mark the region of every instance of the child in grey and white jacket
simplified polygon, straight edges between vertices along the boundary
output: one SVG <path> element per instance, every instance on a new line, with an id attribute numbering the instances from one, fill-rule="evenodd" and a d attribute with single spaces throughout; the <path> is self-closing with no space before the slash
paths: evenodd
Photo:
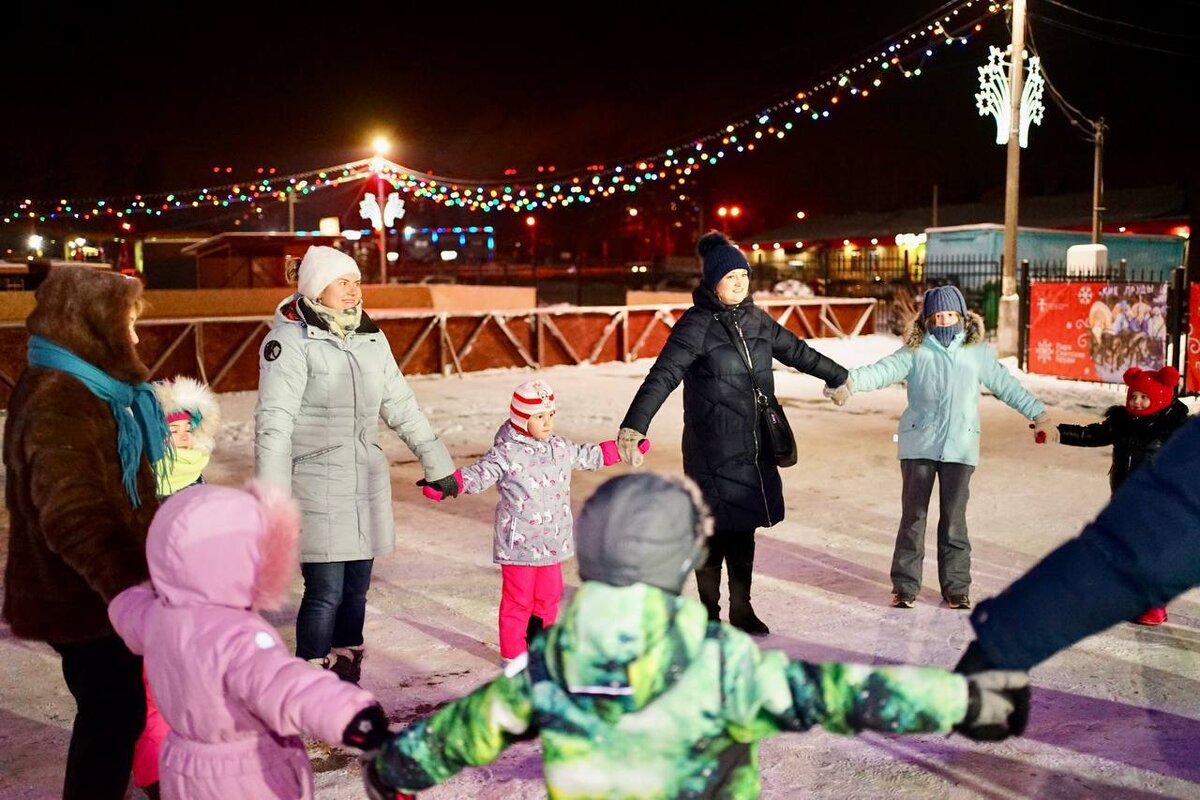
<path id="1" fill-rule="evenodd" d="M 500 496 L 495 515 L 493 561 L 502 567 L 502 594 L 499 610 L 499 637 L 501 656 L 506 662 L 526 652 L 527 639 L 556 620 L 563 588 L 561 563 L 574 554 L 573 517 L 570 502 L 571 475 L 574 470 L 597 470 L 621 461 L 615 441 L 581 445 L 554 433 L 556 408 L 553 390 L 545 380 L 535 379 L 519 385 L 512 396 L 508 418 L 498 430 L 492 447 L 474 463 L 453 473 L 461 494 L 479 494 L 495 484 Z M 440 502 L 443 493 L 427 485 L 422 492 L 431 499 Z M 650 448 L 648 439 L 639 446 L 643 453 Z"/>

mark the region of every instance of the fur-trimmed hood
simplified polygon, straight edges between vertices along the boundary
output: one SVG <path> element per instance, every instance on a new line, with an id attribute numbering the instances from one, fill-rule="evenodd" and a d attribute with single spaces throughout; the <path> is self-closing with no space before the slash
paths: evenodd
<path id="1" fill-rule="evenodd" d="M 283 490 L 261 481 L 251 481 L 244 490 L 207 484 L 180 491 L 163 502 L 150 527 L 145 550 L 155 590 L 169 606 L 203 605 L 272 610 L 281 604 L 298 565 L 297 546 L 300 523 L 298 508 Z"/>
<path id="2" fill-rule="evenodd" d="M 139 357 L 128 333 L 130 312 L 140 309 L 142 286 L 141 281 L 114 272 L 85 267 L 54 267 L 36 292 L 36 306 L 25 322 L 28 331 L 62 346 L 118 380 L 134 383 L 144 383 L 149 377 L 149 370 Z"/>
<path id="3" fill-rule="evenodd" d="M 185 411 L 193 418 L 192 441 L 192 448 L 203 453 L 211 454 L 215 446 L 215 437 L 220 425 L 220 406 L 215 394 L 208 386 L 193 378 L 177 375 L 174 379 L 158 381 L 152 384 L 164 412 L 168 416 L 175 412 Z"/>
<path id="4" fill-rule="evenodd" d="M 985 325 L 981 316 L 974 312 L 968 312 L 963 321 L 966 335 L 963 341 L 964 346 L 978 343 L 984 341 L 985 331 Z M 904 345 L 911 349 L 916 349 L 921 345 L 927 333 L 927 328 L 924 321 L 919 318 L 912 321 L 904 337 Z"/>

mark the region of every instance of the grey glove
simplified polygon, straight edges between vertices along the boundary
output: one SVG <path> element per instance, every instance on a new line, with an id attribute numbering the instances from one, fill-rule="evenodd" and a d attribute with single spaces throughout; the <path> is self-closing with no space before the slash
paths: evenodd
<path id="1" fill-rule="evenodd" d="M 639 448 L 640 442 L 646 438 L 645 434 L 630 428 L 621 428 L 616 439 L 618 451 L 622 461 L 635 468 L 641 466 L 644 460 L 643 455 Z"/>
<path id="2" fill-rule="evenodd" d="M 1028 721 L 1030 700 L 1029 674 L 1021 671 L 989 670 L 968 675 L 968 708 L 963 720 L 954 729 L 961 734 L 977 741 L 997 741 L 1022 734 Z"/>
<path id="3" fill-rule="evenodd" d="M 854 384 L 852 378 L 847 377 L 846 381 L 841 385 L 835 388 L 825 385 L 823 391 L 824 396 L 832 400 L 835 405 L 839 406 L 843 406 L 852 395 L 854 391 Z"/>

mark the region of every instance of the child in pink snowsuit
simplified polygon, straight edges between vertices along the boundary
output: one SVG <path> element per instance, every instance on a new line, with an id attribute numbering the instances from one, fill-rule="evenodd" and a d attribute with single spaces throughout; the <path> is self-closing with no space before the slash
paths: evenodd
<path id="1" fill-rule="evenodd" d="M 220 409 L 215 393 L 204 383 L 185 376 L 178 376 L 172 380 L 157 381 L 152 385 L 165 415 L 171 437 L 171 452 L 163 458 L 163 468 L 158 470 L 156 493 L 161 498 L 189 486 L 205 483 L 201 472 L 207 464 L 215 445 L 215 435 L 219 427 Z M 169 732 L 169 727 L 158 710 L 148 679 L 145 675 L 147 713 L 145 728 L 135 744 L 133 767 L 134 783 L 153 800 L 159 799 L 159 759 L 162 743 Z"/>
<path id="2" fill-rule="evenodd" d="M 132 652 L 142 655 L 159 710 L 170 727 L 159 761 L 161 796 L 169 799 L 282 798 L 302 800 L 313 797 L 313 778 L 302 735 L 366 750 L 377 746 L 387 732 L 387 718 L 371 694 L 289 654 L 279 635 L 257 612 L 281 605 L 297 563 L 298 510 L 285 493 L 265 484 L 253 484 L 246 490 L 210 485 L 194 486 L 165 500 L 151 523 L 146 546 L 151 582 L 125 590 L 109 603 L 109 619 Z"/>
<path id="3" fill-rule="evenodd" d="M 571 473 L 575 469 L 596 470 L 621 461 L 614 440 L 593 444 L 577 444 L 553 432 L 556 410 L 554 393 L 547 381 L 536 379 L 519 385 L 512 396 L 508 420 L 498 429 L 493 446 L 478 461 L 453 473 L 461 493 L 478 494 L 496 483 L 500 498 L 496 509 L 493 561 L 502 567 L 502 594 L 499 609 L 499 639 L 501 656 L 506 663 L 525 652 L 528 639 L 556 620 L 563 587 L 561 563 L 574 553 L 573 518 L 570 503 Z M 423 491 L 428 498 L 441 501 L 441 493 L 427 485 Z M 648 440 L 641 442 L 643 454 L 649 447 Z"/>

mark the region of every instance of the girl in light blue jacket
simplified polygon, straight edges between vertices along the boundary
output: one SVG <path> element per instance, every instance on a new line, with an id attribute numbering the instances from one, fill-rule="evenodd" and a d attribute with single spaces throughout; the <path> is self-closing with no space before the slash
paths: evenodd
<path id="1" fill-rule="evenodd" d="M 984 328 L 981 317 L 967 311 L 965 300 L 956 286 L 940 286 L 925 292 L 922 317 L 912 323 L 902 348 L 870 365 L 852 369 L 846 386 L 826 393 L 840 404 L 853 392 L 872 391 L 906 379 L 908 404 L 900 418 L 897 439 L 902 478 L 902 513 L 891 569 L 893 607 L 912 608 L 921 587 L 927 513 L 935 478 L 939 482 L 938 571 L 942 597 L 951 608 L 970 609 L 970 549 L 966 521 L 969 480 L 978 462 L 981 429 L 979 411 L 980 385 L 986 386 L 996 397 L 1034 422 L 1036 440 L 1057 439 L 1057 430 L 1050 421 L 1043 403 L 1027 391 L 1000 362 L 993 348 L 982 341 Z"/>

